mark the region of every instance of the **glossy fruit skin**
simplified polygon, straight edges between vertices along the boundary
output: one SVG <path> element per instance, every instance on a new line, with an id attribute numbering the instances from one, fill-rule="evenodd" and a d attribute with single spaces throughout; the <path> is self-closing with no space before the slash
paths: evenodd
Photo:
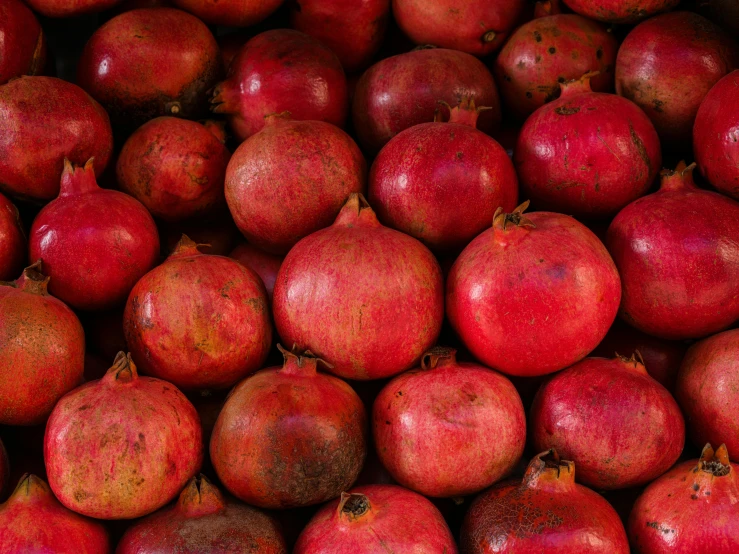
<path id="1" fill-rule="evenodd" d="M 0 188 L 12 197 L 38 202 L 45 202 L 57 197 L 65 157 L 77 164 L 82 164 L 94 157 L 95 176 L 100 176 L 108 163 L 113 149 L 112 131 L 109 118 L 102 106 L 75 84 L 51 77 L 21 77 L 0 87 Z"/>
<path id="2" fill-rule="evenodd" d="M 56 18 L 61 18 L 76 17 L 81 15 L 99 12 L 112 7 L 119 3 L 122 0 L 25 0 L 28 5 L 35 11 L 47 17 Z"/>
<path id="3" fill-rule="evenodd" d="M 257 273 L 265 286 L 270 303 L 271 303 L 277 274 L 284 258 L 280 256 L 267 253 L 247 243 L 244 243 L 237 246 L 228 256 Z"/>
<path id="4" fill-rule="evenodd" d="M 233 389 L 219 415 L 211 437 L 210 457 L 219 479 L 233 495 L 254 506 L 277 509 L 314 505 L 335 498 L 352 485 L 361 470 L 367 451 L 367 417 L 362 402 L 349 385 L 339 379 L 316 371 L 318 360 L 309 354 L 299 356 L 282 350 L 285 357 L 284 367 L 268 368 L 246 378 Z"/>
<path id="5" fill-rule="evenodd" d="M 234 153 L 226 171 L 225 194 L 229 208 L 236 224 L 250 243 L 272 253 L 284 255 L 302 238 L 331 224 L 351 193 L 362 193 L 366 188 L 367 166 L 361 151 L 348 134 L 332 124 L 321 121 L 306 121 L 292 120 L 289 114 L 266 117 L 264 127 L 241 144 Z"/>
<path id="6" fill-rule="evenodd" d="M 494 79 L 485 65 L 473 56 L 454 50 L 434 48 L 424 48 L 387 58 L 376 63 L 363 74 L 357 84 L 352 106 L 352 118 L 359 143 L 368 154 L 375 154 L 393 137 L 405 129 L 421 123 L 432 122 L 440 100 L 456 107 L 464 97 L 474 98 L 475 104 L 494 108 L 481 114 L 477 127 L 484 133 L 491 134 L 497 127 L 501 118 L 500 103 Z M 444 119 L 448 118 L 448 110 L 441 109 Z"/>
<path id="7" fill-rule="evenodd" d="M 439 264 L 429 250 L 413 238 L 381 225 L 372 210 L 359 195 L 352 195 L 331 227 L 309 235 L 296 245 L 285 258 L 278 274 L 274 290 L 273 313 L 278 333 L 284 342 L 309 349 L 333 365 L 330 371 L 344 378 L 362 380 L 389 377 L 411 368 L 434 343 L 440 332 L 443 318 L 443 282 Z"/>
<path id="8" fill-rule="evenodd" d="M 48 278 L 41 273 L 39 267 L 35 265 L 26 269 L 16 281 L 8 283 L 0 282 L 0 425 L 34 425 L 43 423 L 51 412 L 58 399 L 81 383 L 84 369 L 85 337 L 83 329 L 76 315 L 63 302 L 47 294 Z"/>
<path id="9" fill-rule="evenodd" d="M 211 110 L 218 114 L 226 114 L 235 137 L 241 142 L 264 128 L 266 116 L 289 111 L 293 119 L 307 121 L 320 120 L 343 128 L 348 110 L 348 92 L 346 78 L 338 58 L 329 48 L 310 36 L 294 30 L 278 29 L 264 32 L 249 40 L 231 62 L 227 80 L 216 85 L 211 100 Z"/>
<path id="10" fill-rule="evenodd" d="M 241 27 L 251 26 L 265 19 L 281 6 L 284 0 L 172 0 L 177 7 L 193 14 L 206 23 L 213 25 L 223 25 Z"/>
<path id="11" fill-rule="evenodd" d="M 24 75 L 38 75 L 43 71 L 46 61 L 46 38 L 33 12 L 20 0 L 4 0 L 0 8 L 0 85 L 5 84 L 12 78 Z"/>
<path id="12" fill-rule="evenodd" d="M 587 74 L 582 79 L 561 84 L 562 92 L 560 98 L 541 107 L 527 119 L 518 137 L 514 158 L 522 189 L 522 196 L 530 198 L 537 208 L 570 214 L 584 218 L 605 218 L 613 215 L 634 200 L 646 193 L 660 170 L 662 162 L 659 138 L 649 118 L 632 102 L 616 95 L 592 92 Z"/>
<path id="13" fill-rule="evenodd" d="M 0 193 L 0 281 L 7 281 L 19 274 L 26 259 L 26 238 L 17 208 L 5 196 Z"/>
<path id="14" fill-rule="evenodd" d="M 183 394 L 171 384 L 154 378 L 139 376 L 130 356 L 120 352 L 110 369 L 102 379 L 87 383 L 68 394 L 57 403 L 47 423 L 44 439 L 44 459 L 51 488 L 62 504 L 78 513 L 99 519 L 132 519 L 151 513 L 174 499 L 184 486 L 198 471 L 202 462 L 201 428 L 196 410 Z"/>
<path id="15" fill-rule="evenodd" d="M 295 547 L 294 554 L 343 554 L 349 552 L 399 552 L 433 554 L 457 554 L 457 546 L 442 515 L 432 503 L 421 495 L 394 485 L 368 485 L 355 488 L 322 508 L 311 520 L 301 534 Z M 352 502 L 357 502 L 365 512 L 356 516 L 352 514 Z"/>
<path id="16" fill-rule="evenodd" d="M 498 206 L 509 212 L 517 205 L 518 181 L 514 167 L 505 150 L 492 138 L 476 129 L 478 110 L 473 101 L 463 100 L 459 106 L 452 108 L 449 122 L 423 123 L 402 131 L 388 142 L 375 159 L 369 176 L 369 202 L 375 207 L 378 217 L 384 224 L 417 238 L 433 251 L 441 253 L 458 253 L 475 237 L 489 226 Z"/>
<path id="17" fill-rule="evenodd" d="M 697 188 L 692 179 L 692 167 L 687 168 L 682 164 L 674 171 L 663 171 L 661 190 L 633 202 L 619 213 L 608 228 L 606 243 L 621 274 L 623 293 L 620 315 L 629 324 L 649 334 L 666 339 L 699 338 L 723 330 L 739 318 L 739 204 L 725 196 Z"/>
<path id="18" fill-rule="evenodd" d="M 450 323 L 472 354 L 484 364 L 510 375 L 537 376 L 560 370 L 585 357 L 605 336 L 616 315 L 621 295 L 618 273 L 604 246 L 588 229 L 569 216 L 547 212 L 537 212 L 521 216 L 525 203 L 510 214 L 498 214 L 492 227 L 483 232 L 466 247 L 451 268 L 446 284 L 446 308 Z"/>
<path id="19" fill-rule="evenodd" d="M 225 204 L 223 189 L 226 169 L 231 154 L 222 142 L 202 124 L 173 117 L 160 117 L 146 123 L 133 133 L 126 142 L 118 158 L 116 167 L 117 181 L 121 189 L 141 202 L 153 215 L 166 221 L 174 221 L 211 215 Z"/>
<path id="20" fill-rule="evenodd" d="M 563 0 L 568 7 L 577 13 L 594 20 L 613 23 L 633 24 L 657 13 L 671 9 L 678 4 L 680 0 Z"/>

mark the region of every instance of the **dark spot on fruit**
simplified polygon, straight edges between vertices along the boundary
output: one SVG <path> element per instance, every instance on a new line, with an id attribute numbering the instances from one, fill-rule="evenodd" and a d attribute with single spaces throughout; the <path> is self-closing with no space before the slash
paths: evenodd
<path id="1" fill-rule="evenodd" d="M 78 411 L 84 411 L 90 408 L 92 406 L 88 405 L 84 405 L 80 407 L 79 406 Z"/>
<path id="2" fill-rule="evenodd" d="M 385 425 L 389 425 L 392 423 L 389 421 L 384 422 L 387 424 Z"/>
<path id="3" fill-rule="evenodd" d="M 556 52 L 556 48 L 554 47 L 550 47 L 548 50 L 549 53 L 551 54 L 555 54 Z"/>
<path id="4" fill-rule="evenodd" d="M 694 494 L 692 496 L 691 494 L 691 499 L 693 500 L 697 500 L 698 498 L 698 496 Z"/>
<path id="5" fill-rule="evenodd" d="M 563 76 L 559 76 L 557 80 L 559 84 L 560 83 L 564 83 L 565 82 L 565 78 Z"/>
<path id="6" fill-rule="evenodd" d="M 603 56 L 603 52 L 602 48 L 598 48 L 596 52 L 596 55 L 597 59 L 601 59 Z"/>
<path id="7" fill-rule="evenodd" d="M 509 81 L 507 82 L 511 82 L 512 80 L 510 76 L 506 75 L 504 75 L 504 80 Z"/>
<path id="8" fill-rule="evenodd" d="M 566 106 L 562 106 L 560 107 L 555 109 L 555 113 L 559 115 L 565 115 L 563 116 L 572 115 L 578 113 L 580 110 L 580 108 L 575 106 L 571 107 Z"/>
<path id="9" fill-rule="evenodd" d="M 536 41 L 536 42 L 540 42 L 543 40 L 542 37 L 541 33 L 538 31 L 534 31 L 534 37 Z"/>
<path id="10" fill-rule="evenodd" d="M 699 486 L 697 483 L 694 483 L 692 486 L 692 487 L 694 491 L 698 491 L 700 487 Z"/>
<path id="11" fill-rule="evenodd" d="M 461 160 L 463 156 L 463 153 L 461 152 L 457 152 L 456 157 L 457 155 L 457 158 Z"/>
<path id="12" fill-rule="evenodd" d="M 532 94 L 530 91 L 527 91 L 525 94 L 527 98 L 532 98 L 533 95 Z"/>
<path id="13" fill-rule="evenodd" d="M 657 99 L 653 99 L 652 104 L 653 102 L 654 110 L 657 112 L 662 113 L 663 111 L 662 106 L 664 105 L 664 101 L 659 100 Z"/>
<path id="14" fill-rule="evenodd" d="M 536 55 L 535 60 L 536 63 L 539 63 L 541 60 L 542 59 L 540 55 Z"/>

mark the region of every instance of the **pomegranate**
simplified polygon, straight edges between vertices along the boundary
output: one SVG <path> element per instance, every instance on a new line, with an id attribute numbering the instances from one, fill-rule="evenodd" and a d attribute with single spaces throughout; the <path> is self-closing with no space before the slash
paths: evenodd
<path id="1" fill-rule="evenodd" d="M 3 443 L 0 438 L 0 499 L 4 499 L 6 487 L 8 486 L 9 479 L 10 473 L 9 460 Z"/>
<path id="2" fill-rule="evenodd" d="M 65 159 L 59 197 L 44 207 L 34 220 L 31 230 L 29 251 L 31 260 L 43 259 L 45 272 L 51 277 L 49 289 L 52 294 L 74 308 L 82 310 L 100 310 L 112 308 L 123 302 L 134 284 L 157 262 L 159 251 L 158 234 L 153 219 L 142 205 L 130 196 L 117 191 L 102 189 L 96 183 L 92 158 L 83 167 L 75 166 Z"/>
<path id="3" fill-rule="evenodd" d="M 73 163 L 82 164 L 94 156 L 94 174 L 100 176 L 107 165 L 113 149 L 113 142 L 110 121 L 104 109 L 79 87 L 63 80 L 49 77 L 22 77 L 0 87 L 0 182 L 0 189 L 15 197 L 38 202 L 45 202 L 54 198 L 59 192 L 59 184 L 63 169 L 63 159 L 67 156 Z"/>
<path id="4" fill-rule="evenodd" d="M 10 283 L 0 281 L 0 424 L 11 425 L 34 425 L 44 423 L 58 399 L 81 383 L 84 369 L 85 338 L 83 328 L 74 313 L 58 299 L 48 295 L 47 286 L 49 279 L 41 273 L 41 264 L 37 263 L 24 270 L 20 278 Z"/>
<path id="5" fill-rule="evenodd" d="M 565 4 L 575 12 L 588 18 L 611 23 L 617 23 L 632 24 L 651 16 L 657 13 L 668 10 L 678 5 L 679 0 L 564 0 Z"/>
<path id="6" fill-rule="evenodd" d="M 210 444 L 210 458 L 221 481 L 230 492 L 247 503 L 266 508 L 284 508 L 313 505 L 335 498 L 355 481 L 361 470 L 366 454 L 367 423 L 363 403 L 348 384 L 332 376 L 317 372 L 318 362 L 326 363 L 307 352 L 301 355 L 286 351 L 278 346 L 284 356 L 284 365 L 263 370 L 240 382 L 230 394 L 216 422 Z"/>
<path id="7" fill-rule="evenodd" d="M 124 330 L 128 346 L 143 372 L 172 383 L 182 389 L 228 388 L 250 373 L 260 368 L 267 357 L 272 336 L 269 308 L 265 288 L 257 274 L 230 258 L 201 254 L 193 241 L 183 235 L 179 245 L 163 264 L 155 268 L 138 281 L 129 295 L 124 314 Z"/>
<path id="8" fill-rule="evenodd" d="M 466 97 L 473 98 L 478 105 L 494 108 L 481 114 L 477 127 L 486 134 L 491 134 L 499 124 L 501 117 L 500 104 L 494 79 L 483 63 L 471 55 L 449 49 L 422 48 L 382 60 L 371 67 L 363 74 L 356 86 L 352 109 L 353 122 L 360 145 L 370 154 L 375 154 L 394 136 L 405 129 L 421 123 L 433 122 L 439 99 L 455 107 Z M 448 110 L 442 109 L 443 118 L 448 117 Z"/>
<path id="9" fill-rule="evenodd" d="M 47 17 L 58 18 L 68 18 L 102 11 L 112 7 L 121 2 L 121 0 L 25 0 L 26 3 L 35 11 Z"/>
<path id="10" fill-rule="evenodd" d="M 560 84 L 562 92 L 560 98 L 541 107 L 525 122 L 517 141 L 514 158 L 523 191 L 537 207 L 587 218 L 602 218 L 613 215 L 629 203 L 646 193 L 657 175 L 662 163 L 659 138 L 649 118 L 631 101 L 612 94 L 594 93 L 589 85 L 590 73 L 580 79 Z"/>
<path id="11" fill-rule="evenodd" d="M 433 504 L 423 496 L 394 485 L 368 485 L 353 489 L 317 512 L 300 535 L 293 554 L 318 554 L 356 552 L 421 552 L 425 554 L 457 554 L 457 548 L 450 531 L 441 514 Z"/>
<path id="12" fill-rule="evenodd" d="M 90 382 L 69 393 L 57 403 L 47 423 L 44 441 L 44 458 L 51 488 L 62 504 L 78 513 L 100 519 L 130 519 L 149 514 L 171 501 L 199 469 L 202 461 L 201 428 L 196 410 L 180 391 L 170 383 L 149 377 L 140 377 L 130 355 L 119 352 L 113 365 L 102 379 Z"/>
<path id="13" fill-rule="evenodd" d="M 534 376 L 557 371 L 580 360 L 596 347 L 606 334 L 617 313 L 621 294 L 618 272 L 604 246 L 590 230 L 569 216 L 547 212 L 523 213 L 528 206 L 527 201 L 510 213 L 496 212 L 492 228 L 482 233 L 468 245 L 451 268 L 447 281 L 446 304 L 450 323 L 472 354 L 484 364 L 511 375 Z"/>
<path id="14" fill-rule="evenodd" d="M 289 110 L 295 120 L 320 120 L 339 126 L 344 126 L 348 105 L 348 95 L 346 78 L 338 58 L 330 49 L 306 34 L 289 29 L 278 29 L 264 32 L 249 40 L 241 49 L 230 65 L 228 79 L 215 86 L 210 108 L 216 114 L 226 114 L 235 137 L 242 141 L 261 130 L 265 124 L 265 116 Z"/>
<path id="15" fill-rule="evenodd" d="M 77 77 L 78 83 L 107 109 L 114 124 L 124 129 L 134 129 L 150 119 L 165 115 L 175 115 L 186 118 L 195 118 L 207 114 L 207 92 L 223 73 L 216 40 L 206 25 L 192 15 L 170 8 L 150 8 L 129 11 L 115 17 L 100 27 L 86 44 L 79 61 Z"/>
<path id="16" fill-rule="evenodd" d="M 361 152 L 350 136 L 334 125 L 321 121 L 293 121 L 288 113 L 264 117 L 264 128 L 249 138 L 238 147 L 228 165 L 225 183 L 226 200 L 236 224 L 249 242 L 270 252 L 284 255 L 302 238 L 331 224 L 351 193 L 363 192 L 366 186 L 366 163 Z"/>
<path id="17" fill-rule="evenodd" d="M 219 213 L 212 217 L 169 223 L 160 222 L 159 231 L 162 238 L 162 256 L 166 257 L 173 252 L 181 239 L 183 234 L 189 237 L 198 244 L 201 253 L 224 256 L 229 254 L 241 238 L 241 234 L 228 213 L 223 214 Z"/>
<path id="18" fill-rule="evenodd" d="M 465 518 L 461 533 L 460 547 L 463 554 L 476 554 L 546 552 L 550 554 L 629 554 L 629 547 L 625 531 L 618 515 L 606 500 L 591 490 L 575 482 L 575 462 L 561 460 L 555 448 L 533 457 L 520 484 L 508 482 L 499 484 L 480 495 L 473 503 Z"/>
<path id="19" fill-rule="evenodd" d="M 511 382 L 500 374 L 477 364 L 456 361 L 454 349 L 437 347 L 424 354 L 420 368 L 405 373 L 392 380 L 382 391 L 375 401 L 373 411 L 373 435 L 378 454 L 383 464 L 398 483 L 427 496 L 438 497 L 457 497 L 477 493 L 510 473 L 522 456 L 526 435 L 525 413 L 519 396 Z"/>
<path id="20" fill-rule="evenodd" d="M 258 274 L 265 286 L 270 303 L 272 300 L 274 287 L 278 271 L 284 258 L 263 251 L 247 243 L 243 243 L 236 247 L 229 255 L 229 256 Z"/>
<path id="21" fill-rule="evenodd" d="M 4 195 L 0 194 L 0 280 L 8 280 L 17 275 L 20 271 L 26 258 L 26 239 L 19 213 L 17 209 Z"/>
<path id="22" fill-rule="evenodd" d="M 283 341 L 309 349 L 333 364 L 332 372 L 344 378 L 364 380 L 388 377 L 411 368 L 434 343 L 440 332 L 443 319 L 443 282 L 439 264 L 429 250 L 413 238 L 381 225 L 362 195 L 352 194 L 332 226 L 307 236 L 289 252 L 278 273 L 274 291 L 273 313 L 278 332 Z"/>
<path id="23" fill-rule="evenodd" d="M 730 462 L 726 445 L 722 445 L 715 451 L 708 443 L 704 448 L 700 458 L 680 464 L 650 485 L 638 499 L 631 513 L 628 525 L 629 537 L 637 552 L 648 552 L 652 554 L 691 554 L 697 552 L 710 552 L 714 554 L 731 554 L 739 550 L 739 528 L 736 516 L 739 502 L 739 481 L 737 477 L 739 465 Z"/>
<path id="24" fill-rule="evenodd" d="M 623 285 L 621 316 L 630 324 L 651 335 L 668 339 L 681 339 L 702 337 L 726 328 L 739 318 L 739 204 L 721 195 L 696 188 L 692 176 L 693 164 L 687 168 L 682 161 L 675 171 L 662 171 L 662 182 L 659 191 L 634 202 L 621 211 L 611 224 L 607 233 L 607 245 L 619 270 Z"/>
<path id="25" fill-rule="evenodd" d="M 176 6 L 193 14 L 207 23 L 213 25 L 223 25 L 241 27 L 251 26 L 265 19 L 281 6 L 284 0 L 171 0 Z"/>
<path id="26" fill-rule="evenodd" d="M 40 25 L 32 11 L 21 0 L 4 0 L 0 7 L 0 85 L 6 83 L 12 78 L 24 75 L 37 75 L 43 72 L 46 61 L 46 38 Z"/>
<path id="27" fill-rule="evenodd" d="M 466 98 L 456 107 L 452 108 L 448 124 L 439 122 L 419 124 L 403 131 L 391 139 L 374 161 L 369 180 L 369 201 L 376 208 L 379 219 L 386 225 L 417 238 L 435 252 L 456 253 L 463 249 L 472 239 L 489 226 L 496 208 L 501 206 L 508 212 L 516 206 L 518 191 L 516 172 L 507 154 L 500 144 L 475 128 L 479 114 L 488 108 L 477 108 L 473 99 Z"/>

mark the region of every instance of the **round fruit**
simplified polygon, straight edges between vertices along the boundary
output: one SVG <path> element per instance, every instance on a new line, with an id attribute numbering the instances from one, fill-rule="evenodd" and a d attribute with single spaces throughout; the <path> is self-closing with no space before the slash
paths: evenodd
<path id="1" fill-rule="evenodd" d="M 265 19 L 281 6 L 284 0 L 172 0 L 176 6 L 193 14 L 205 22 L 212 25 L 225 25 L 231 27 L 247 27 L 260 22 Z"/>
<path id="2" fill-rule="evenodd" d="M 43 71 L 46 61 L 46 40 L 42 29 L 32 11 L 20 0 L 4 0 L 0 6 L 0 85 L 4 84 L 13 78 L 23 75 L 38 75 Z"/>
<path id="3" fill-rule="evenodd" d="M 0 194 L 0 281 L 6 281 L 11 279 L 21 271 L 23 264 L 26 259 L 26 239 L 18 210 L 4 195 Z"/>
<path id="4" fill-rule="evenodd" d="M 283 257 L 267 253 L 247 243 L 243 243 L 235 248 L 229 255 L 229 256 L 258 274 L 265 286 L 270 303 L 271 303 L 277 274 L 282 263 Z"/>
<path id="5" fill-rule="evenodd" d="M 121 0 L 25 0 L 33 10 L 47 17 L 54 18 L 62 18 L 77 17 L 86 14 L 98 12 L 105 10 L 112 7 L 121 2 Z"/>
<path id="6" fill-rule="evenodd" d="M 660 12 L 669 10 L 678 4 L 680 0 L 564 0 L 565 4 L 575 12 L 592 19 L 612 23 L 632 24 Z"/>

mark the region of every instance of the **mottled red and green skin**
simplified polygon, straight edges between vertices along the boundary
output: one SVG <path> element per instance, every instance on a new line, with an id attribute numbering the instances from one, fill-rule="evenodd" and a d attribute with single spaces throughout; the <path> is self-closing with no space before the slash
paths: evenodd
<path id="1" fill-rule="evenodd" d="M 160 117 L 146 123 L 131 135 L 124 145 L 118 158 L 116 168 L 117 182 L 122 190 L 138 199 L 153 215 L 166 221 L 176 221 L 210 215 L 225 204 L 223 189 L 226 170 L 231 154 L 222 142 L 204 126 L 199 123 L 173 117 Z"/>
<path id="2" fill-rule="evenodd" d="M 307 355 L 298 356 L 285 352 L 285 365 L 262 370 L 247 378 L 234 388 L 219 415 L 211 437 L 210 457 L 219 479 L 230 492 L 247 503 L 264 508 L 280 509 L 315 505 L 335 498 L 352 485 L 361 471 L 367 451 L 367 417 L 361 400 L 348 384 L 335 377 L 317 372 L 317 359 Z"/>
<path id="3" fill-rule="evenodd" d="M 155 265 L 159 257 L 159 241 L 156 226 L 150 214 L 137 200 L 121 192 L 100 188 L 96 182 L 91 159 L 83 168 L 65 162 L 59 197 L 44 207 L 34 220 L 29 239 L 29 256 L 32 261 L 43 260 L 44 272 L 52 278 L 49 287 L 51 293 L 75 309 L 84 310 L 101 310 L 113 308 L 123 303 L 136 282 Z"/>
<path id="4" fill-rule="evenodd" d="M 63 302 L 47 294 L 48 278 L 41 274 L 38 267 L 31 266 L 24 271 L 20 278 L 13 282 L 0 282 L 0 425 L 36 425 L 44 422 L 59 399 L 82 382 L 84 367 L 85 339 L 83 328 L 75 314 Z"/>
<path id="5" fill-rule="evenodd" d="M 324 121 L 340 127 L 344 125 L 348 109 L 348 92 L 346 78 L 339 59 L 328 47 L 306 34 L 291 29 L 277 29 L 261 33 L 248 41 L 241 49 L 230 65 L 227 79 L 216 86 L 213 93 L 211 110 L 219 114 L 226 114 L 235 138 L 242 141 L 260 131 L 265 125 L 266 116 L 289 111 L 293 119 L 303 121 Z"/>
<path id="6" fill-rule="evenodd" d="M 150 377 L 139 377 L 131 358 L 120 352 L 110 369 L 102 379 L 90 382 L 74 390 L 59 401 L 48 420 L 44 440 L 44 460 L 51 489 L 62 504 L 78 513 L 99 519 L 131 519 L 146 515 L 162 507 L 175 498 L 185 485 L 200 469 L 203 457 L 200 422 L 195 408 L 179 390 L 170 383 Z"/>
<path id="7" fill-rule="evenodd" d="M 222 75 L 222 63 L 215 39 L 206 25 L 195 17 L 182 11 L 169 8 L 148 8 L 129 11 L 115 17 L 100 27 L 87 42 L 79 60 L 77 78 L 79 85 L 103 105 L 108 112 L 114 125 L 123 129 L 134 129 L 149 120 L 159 116 L 174 115 L 185 118 L 198 118 L 207 114 L 207 93 Z"/>
<path id="8" fill-rule="evenodd" d="M 10 280 L 19 274 L 27 257 L 26 250 L 26 238 L 17 208 L 5 196 L 0 193 L 0 281 L 6 281 Z"/>
<path id="9" fill-rule="evenodd" d="M 536 450 L 555 448 L 563 457 L 577 461 L 579 482 L 599 490 L 619 489 L 647 484 L 665 472 L 678 460 L 685 444 L 685 424 L 677 402 L 664 387 L 648 375 L 644 366 L 633 358 L 587 358 L 556 375 L 539 389 L 531 409 L 529 420 L 530 439 Z"/>
<path id="10" fill-rule="evenodd" d="M 514 160 L 520 181 L 523 197 L 528 197 L 537 208 L 564 213 L 583 218 L 605 218 L 613 215 L 634 200 L 646 193 L 660 170 L 662 162 L 659 138 L 651 121 L 642 110 L 629 100 L 613 94 L 591 92 L 588 75 L 581 79 L 560 84 L 562 91 L 560 98 L 541 107 L 527 119 L 517 139 Z"/>
<path id="11" fill-rule="evenodd" d="M 294 549 L 294 554 L 343 554 L 353 552 L 392 552 L 414 554 L 457 554 L 457 548 L 451 533 L 442 515 L 429 500 L 418 494 L 395 485 L 368 485 L 355 488 L 324 507 L 312 518 L 301 534 Z"/>
<path id="12" fill-rule="evenodd" d="M 236 247 L 229 255 L 229 256 L 258 274 L 265 286 L 269 300 L 272 301 L 273 293 L 277 274 L 284 258 L 280 256 L 267 253 L 252 245 L 244 243 Z"/>
<path id="13" fill-rule="evenodd" d="M 171 0 L 177 7 L 193 14 L 206 23 L 213 25 L 225 25 L 231 27 L 248 27 L 264 20 L 281 6 L 284 0 Z"/>
<path id="14" fill-rule="evenodd" d="M 46 62 L 46 40 L 42 29 L 32 11 L 20 0 L 4 0 L 0 5 L 0 85 L 6 83 L 12 78 L 24 75 L 37 75 L 43 72 Z"/>
<path id="15" fill-rule="evenodd" d="M 620 273 L 623 289 L 620 315 L 629 324 L 651 335 L 668 339 L 700 338 L 725 329 L 739 318 L 739 203 L 719 194 L 696 188 L 689 168 L 681 164 L 676 170 L 663 172 L 661 190 L 634 202 L 621 211 L 608 228 L 606 243 Z"/>
<path id="16" fill-rule="evenodd" d="M 536 552 L 551 554 L 629 554 L 629 548 L 626 534 L 618 515 L 605 499 L 590 489 L 575 483 L 575 463 L 570 461 L 562 461 L 546 452 L 535 457 L 529 465 L 521 483 L 505 482 L 497 485 L 477 497 L 466 515 L 461 532 L 460 554 L 528 554 Z"/>
<path id="17" fill-rule="evenodd" d="M 366 71 L 357 83 L 352 106 L 352 118 L 359 143 L 368 154 L 376 154 L 389 140 L 400 132 L 415 125 L 434 121 L 436 109 L 440 108 L 439 101 L 443 101 L 452 106 L 458 105 L 464 97 L 472 98 L 477 105 L 493 108 L 481 114 L 477 127 L 486 134 L 491 134 L 497 127 L 501 118 L 500 101 L 493 76 L 481 61 L 466 53 L 447 49 L 428 48 L 416 50 L 381 60 Z M 448 110 L 442 107 L 443 116 L 448 117 Z"/>
<path id="18" fill-rule="evenodd" d="M 25 0 L 33 10 L 45 16 L 53 18 L 62 18 L 75 17 L 83 15 L 102 11 L 112 7 L 119 3 L 122 0 Z"/>
<path id="19" fill-rule="evenodd" d="M 440 267 L 432 253 L 416 239 L 381 225 L 372 209 L 357 195 L 352 195 L 332 226 L 308 236 L 290 251 L 279 270 L 274 290 L 273 313 L 279 336 L 286 343 L 310 350 L 333 365 L 330 371 L 344 378 L 362 380 L 377 379 L 392 376 L 413 367 L 435 342 L 441 329 L 444 310 L 443 281 Z"/>
<path id="20" fill-rule="evenodd" d="M 615 319 L 622 293 L 618 273 L 603 244 L 584 226 L 569 216 L 546 212 L 537 212 L 520 217 L 520 213 L 500 215 L 493 225 L 470 243 L 451 268 L 447 281 L 446 308 L 450 323 L 472 354 L 484 364 L 510 375 L 537 376 L 560 370 L 582 359 L 599 344 Z M 514 223 L 519 218 L 533 222 L 535 227 Z"/>
<path id="21" fill-rule="evenodd" d="M 57 197 L 65 157 L 77 164 L 83 164 L 93 157 L 95 173 L 99 177 L 107 165 L 113 149 L 112 131 L 109 118 L 103 107 L 76 85 L 52 77 L 22 77 L 0 87 L 0 189 L 14 197 L 39 202 L 45 202 Z"/>
<path id="22" fill-rule="evenodd" d="M 366 188 L 367 165 L 359 148 L 350 136 L 334 125 L 321 121 L 306 121 L 292 120 L 289 115 L 265 117 L 264 128 L 244 141 L 234 153 L 226 171 L 225 194 L 229 208 L 236 224 L 250 243 L 272 253 L 284 255 L 303 237 L 331 225 L 351 193 L 363 193 Z"/>
<path id="23" fill-rule="evenodd" d="M 609 23 L 633 24 L 657 13 L 671 9 L 679 4 L 679 0 L 563 0 L 565 4 L 575 12 L 588 18 Z"/>

